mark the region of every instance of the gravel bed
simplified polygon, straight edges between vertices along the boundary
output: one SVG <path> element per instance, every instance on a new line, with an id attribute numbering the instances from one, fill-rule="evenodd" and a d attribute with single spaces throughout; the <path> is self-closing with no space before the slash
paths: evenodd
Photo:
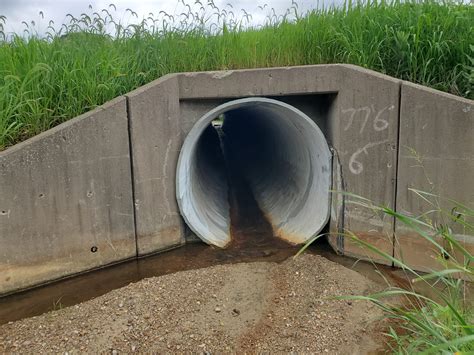
<path id="1" fill-rule="evenodd" d="M 295 259 L 291 258 L 282 263 L 258 262 L 216 266 L 145 279 L 78 305 L 0 326 L 0 352 L 39 353 L 97 353 L 166 352 L 170 353 L 275 352 L 359 353 L 377 352 L 383 348 L 381 312 L 369 303 L 361 301 L 333 300 L 333 296 L 368 293 L 380 289 L 378 285 L 356 272 L 316 255 L 303 255 Z"/>

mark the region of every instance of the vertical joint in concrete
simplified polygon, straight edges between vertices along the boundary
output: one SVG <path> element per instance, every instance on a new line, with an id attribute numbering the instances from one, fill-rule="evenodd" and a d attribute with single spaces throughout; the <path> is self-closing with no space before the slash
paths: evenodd
<path id="1" fill-rule="evenodd" d="M 131 116 L 130 109 L 129 97 L 125 95 L 126 101 L 127 127 L 129 146 L 130 162 L 131 186 L 133 213 L 133 221 L 135 244 L 135 253 L 138 258 L 138 247 L 137 228 L 136 205 L 135 201 L 136 197 L 135 190 L 134 167 L 133 155 L 132 134 Z"/>
<path id="2" fill-rule="evenodd" d="M 396 148 L 395 171 L 395 175 L 393 185 L 394 192 L 393 207 L 394 211 L 397 211 L 398 182 L 399 170 L 400 148 L 400 131 L 401 121 L 402 89 L 402 82 L 399 82 L 398 89 L 398 121 L 396 137 Z M 393 217 L 393 223 L 392 240 L 393 242 L 392 255 L 393 259 L 395 257 L 396 239 L 396 228 L 397 220 L 395 216 Z M 392 267 L 396 266 L 392 260 Z"/>

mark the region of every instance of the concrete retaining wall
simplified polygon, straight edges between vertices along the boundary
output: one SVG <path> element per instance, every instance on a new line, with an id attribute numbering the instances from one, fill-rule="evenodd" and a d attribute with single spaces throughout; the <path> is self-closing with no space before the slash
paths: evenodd
<path id="1" fill-rule="evenodd" d="M 381 204 L 394 208 L 398 141 L 398 124 L 400 81 L 389 77 L 353 66 L 343 66 L 340 70 L 340 87 L 333 106 L 333 113 L 329 122 L 330 144 L 334 147 L 340 167 L 339 175 L 334 175 L 334 190 L 341 191 L 342 187 L 344 191 L 366 198 L 376 204 Z M 334 192 L 333 203 L 344 207 L 339 216 L 344 219 L 342 224 L 334 213 L 331 219 L 331 232 L 339 234 L 349 229 L 362 239 L 373 244 L 386 253 L 391 254 L 393 246 L 394 219 L 386 216 L 376 214 L 372 211 L 350 202 L 351 198 Z M 356 257 L 371 258 L 381 263 L 389 262 L 368 250 L 363 250 L 350 239 L 340 235 L 330 238 L 331 245 L 342 254 Z M 336 186 L 338 179 L 342 179 L 344 186 Z"/>
<path id="2" fill-rule="evenodd" d="M 431 213 L 425 216 L 426 222 L 438 226 L 445 225 L 452 228 L 458 239 L 474 254 L 474 238 L 471 231 L 462 229 L 460 223 L 453 223 L 449 216 L 455 204 L 451 199 L 459 202 L 474 210 L 474 105 L 473 101 L 461 98 L 407 82 L 403 82 L 401 94 L 399 167 L 398 175 L 397 208 L 400 212 L 417 216 L 427 212 L 440 209 L 446 213 Z M 423 238 L 419 238 L 412 230 L 398 221 L 396 227 L 397 240 L 394 254 L 416 269 L 426 271 L 435 269 L 440 263 L 435 259 L 442 257 L 437 249 Z M 421 196 L 414 189 L 439 196 Z M 469 222 L 474 226 L 474 218 L 470 218 Z"/>
<path id="3" fill-rule="evenodd" d="M 121 97 L 91 112 L 76 118 L 0 153 L 0 294 L 23 288 L 136 256 L 133 203 L 132 205 L 131 175 L 126 104 L 125 98 Z"/>
<path id="4" fill-rule="evenodd" d="M 474 110 L 472 101 L 445 94 L 350 65 L 312 66 L 215 72 L 171 74 L 144 86 L 93 111 L 0 153 L 0 295 L 118 261 L 179 246 L 185 242 L 186 228 L 180 216 L 175 197 L 175 174 L 177 161 L 183 140 L 198 119 L 212 108 L 235 98 L 262 96 L 286 102 L 303 111 L 319 125 L 334 150 L 333 173 L 333 189 L 346 191 L 401 211 L 420 212 L 425 208 L 406 191 L 408 187 L 426 188 L 436 184 L 436 192 L 468 204 L 473 202 L 474 188 L 470 182 L 474 172 Z M 421 269 L 428 264 L 418 257 L 428 249 L 391 218 L 379 215 L 349 202 L 343 194 L 333 193 L 330 230 L 335 233 L 351 230 L 364 240 L 375 244 L 385 252 L 402 254 L 408 262 Z M 333 236 L 329 242 L 340 253 L 360 258 L 374 257 L 346 238 Z M 414 159 L 405 151 L 407 146 L 424 157 L 425 171 L 413 167 Z M 424 172 L 429 172 L 430 182 L 427 186 Z M 473 237 L 460 236 L 469 244 Z"/>

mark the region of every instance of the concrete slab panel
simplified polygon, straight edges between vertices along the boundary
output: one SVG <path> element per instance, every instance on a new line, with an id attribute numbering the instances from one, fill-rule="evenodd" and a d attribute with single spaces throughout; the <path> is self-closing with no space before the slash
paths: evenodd
<path id="1" fill-rule="evenodd" d="M 126 109 L 126 99 L 122 97 L 0 153 L 0 294 L 6 293 L 136 256 L 131 176 Z"/>
<path id="2" fill-rule="evenodd" d="M 181 134 L 179 108 L 179 100 L 178 81 L 176 75 L 169 75 L 127 94 L 132 150 L 132 156 L 138 254 L 142 255 L 167 249 L 184 243 L 184 227 L 179 212 L 175 195 L 175 177 L 177 160 L 183 139 Z"/>
<path id="3" fill-rule="evenodd" d="M 375 205 L 382 205 L 394 208 L 396 171 L 397 167 L 398 125 L 400 80 L 354 66 L 345 65 L 340 68 L 341 86 L 335 100 L 329 122 L 329 141 L 337 152 L 340 166 L 339 176 L 334 178 L 342 180 L 335 187 L 343 187 L 345 191 L 365 198 Z M 374 245 L 391 256 L 393 247 L 393 218 L 376 213 L 371 209 L 352 203 L 352 199 L 337 193 L 333 193 L 334 212 L 331 230 L 341 229 L 339 219 L 342 215 L 344 219 L 344 230 L 353 232 L 361 239 Z M 332 238 L 331 244 L 342 254 L 359 258 L 372 259 L 381 263 L 390 264 L 390 262 L 371 252 L 363 250 L 349 238 L 337 239 Z M 343 206 L 344 210 L 337 212 Z"/>
<path id="4" fill-rule="evenodd" d="M 446 197 L 474 209 L 474 187 L 473 183 L 474 169 L 474 101 L 468 100 L 411 83 L 403 82 L 401 100 L 400 138 L 399 167 L 397 197 L 397 210 L 406 214 L 417 216 L 439 207 L 449 213 L 454 206 Z M 397 243 L 396 255 L 402 257 L 405 262 L 419 270 L 432 270 L 438 263 L 434 260 L 439 254 L 411 230 L 397 221 L 396 226 Z M 469 245 L 474 243 L 474 237 L 457 224 L 449 223 L 448 218 L 439 214 L 432 214 L 428 216 L 434 224 L 448 223 L 457 237 Z M 434 205 L 429 204 L 410 189 L 416 189 L 438 195 L 441 199 L 433 199 Z"/>

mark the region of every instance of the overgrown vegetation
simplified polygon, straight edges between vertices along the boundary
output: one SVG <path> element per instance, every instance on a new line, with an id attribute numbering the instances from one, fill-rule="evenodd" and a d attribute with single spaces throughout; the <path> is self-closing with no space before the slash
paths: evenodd
<path id="1" fill-rule="evenodd" d="M 429 273 L 420 273 L 413 269 L 403 261 L 403 254 L 395 257 L 377 248 L 348 231 L 344 236 L 356 242 L 360 247 L 387 260 L 404 271 L 408 280 L 411 280 L 410 286 L 403 288 L 395 286 L 387 279 L 388 288 L 382 292 L 366 296 L 350 296 L 345 298 L 364 300 L 372 302 L 382 309 L 391 321 L 387 334 L 390 340 L 388 344 L 394 353 L 408 354 L 419 353 L 434 354 L 445 353 L 470 354 L 474 352 L 474 300 L 472 296 L 474 277 L 474 256 L 460 243 L 456 235 L 474 235 L 474 210 L 449 199 L 442 199 L 434 194 L 412 189 L 429 207 L 429 211 L 419 216 L 411 216 L 399 213 L 387 207 L 374 206 L 369 200 L 346 193 L 349 203 L 372 210 L 376 215 L 394 217 L 396 222 L 414 232 L 414 234 L 428 242 L 429 248 L 436 251 L 439 267 Z M 415 283 L 426 283 L 430 294 L 423 294 L 415 290 Z M 443 210 L 442 205 L 454 206 L 450 211 Z M 321 236 L 317 236 L 306 245 L 299 253 L 303 252 L 306 247 Z M 398 247 L 398 242 L 395 238 L 395 247 Z"/>
<path id="2" fill-rule="evenodd" d="M 260 10 L 268 15 L 264 25 L 254 26 L 250 14 L 230 8 L 219 9 L 211 1 L 196 12 L 184 4 L 186 12 L 174 17 L 162 12 L 157 15 L 151 14 L 140 22 L 126 25 L 114 18 L 115 5 L 94 13 L 92 8 L 78 18 L 68 15 L 69 22 L 57 29 L 51 21 L 45 36 L 36 34 L 34 25 L 26 25 L 24 34 L 8 34 L 3 31 L 7 19 L 0 15 L 0 150 L 43 131 L 170 72 L 213 70 L 332 63 L 352 63 L 400 78 L 429 86 L 459 95 L 473 97 L 471 52 L 469 45 L 474 44 L 473 7 L 462 3 L 426 1 L 420 2 L 388 2 L 376 0 L 357 4 L 350 2 L 339 8 L 322 9 L 301 15 L 296 4 L 283 16 L 278 16 L 267 7 Z M 138 17 L 132 10 L 127 10 L 130 19 Z"/>

